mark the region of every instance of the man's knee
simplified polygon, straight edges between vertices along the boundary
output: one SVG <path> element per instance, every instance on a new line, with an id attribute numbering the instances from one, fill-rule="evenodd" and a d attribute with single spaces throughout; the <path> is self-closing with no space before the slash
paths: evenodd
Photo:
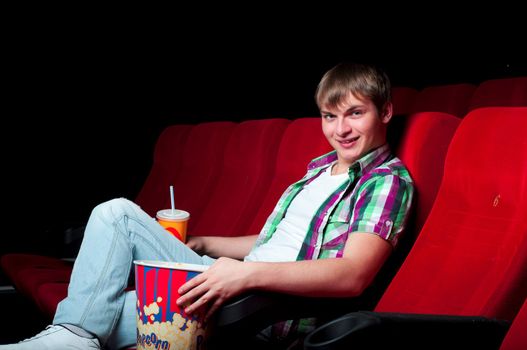
<path id="1" fill-rule="evenodd" d="M 92 215 L 98 216 L 103 220 L 108 222 L 112 222 L 118 220 L 124 216 L 134 215 L 133 208 L 136 204 L 124 198 L 115 198 L 102 203 L 96 206 L 93 210 Z"/>

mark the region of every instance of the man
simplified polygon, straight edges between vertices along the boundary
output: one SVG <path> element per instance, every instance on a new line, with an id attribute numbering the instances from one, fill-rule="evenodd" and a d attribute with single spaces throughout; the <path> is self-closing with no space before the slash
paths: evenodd
<path id="1" fill-rule="evenodd" d="M 225 237 L 190 237 L 186 246 L 171 236 L 136 205 L 124 199 L 116 199 L 97 206 L 90 217 L 80 251 L 74 267 L 67 298 L 59 304 L 53 324 L 34 338 L 1 349 L 61 349 L 74 343 L 80 348 L 96 348 L 108 343 L 118 348 L 135 342 L 135 294 L 124 290 L 133 259 L 164 260 L 211 265 L 209 269 L 183 285 L 179 291 L 182 295 L 177 301 L 189 315 L 204 307 L 208 318 L 227 300 L 248 290 L 263 290 L 298 295 L 351 297 L 360 295 L 371 282 L 390 254 L 405 225 L 414 191 L 412 181 L 403 164 L 391 154 L 386 141 L 386 127 L 392 115 L 389 78 L 374 66 L 348 63 L 338 65 L 326 73 L 319 84 L 316 96 L 322 119 L 322 132 L 335 150 L 312 161 L 305 176 L 286 190 L 278 202 L 259 235 L 229 238 Z M 302 322 L 286 322 L 272 331 L 274 335 L 285 337 L 293 330 L 306 331 L 313 325 Z"/>

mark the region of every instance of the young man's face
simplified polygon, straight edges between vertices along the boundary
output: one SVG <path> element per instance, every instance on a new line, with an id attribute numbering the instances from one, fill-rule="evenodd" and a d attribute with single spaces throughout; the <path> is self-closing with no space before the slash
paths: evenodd
<path id="1" fill-rule="evenodd" d="M 392 114 L 391 104 L 382 115 L 379 115 L 375 106 L 371 100 L 367 99 L 359 99 L 350 93 L 337 107 L 331 108 L 323 105 L 321 109 L 322 121 L 322 130 L 331 145 L 337 152 L 339 165 L 348 167 L 354 162 L 373 149 L 383 145 L 386 141 L 386 125 L 390 119 Z"/>

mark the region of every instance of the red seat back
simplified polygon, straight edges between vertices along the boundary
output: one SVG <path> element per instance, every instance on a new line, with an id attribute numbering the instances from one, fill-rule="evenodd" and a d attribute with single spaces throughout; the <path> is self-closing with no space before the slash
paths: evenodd
<path id="1" fill-rule="evenodd" d="M 465 315 L 476 315 L 512 319 L 525 297 L 525 275 L 527 263 L 527 179 L 527 108 L 502 107 L 478 109 L 471 112 L 462 120 L 451 142 L 446 158 L 443 179 L 434 204 L 421 233 L 407 258 L 376 307 L 376 311 Z"/>
<path id="2" fill-rule="evenodd" d="M 184 147 L 182 161 L 178 171 L 171 174 L 171 183 L 174 187 L 174 200 L 176 208 L 190 212 L 189 231 L 199 222 L 204 206 L 208 201 L 211 193 L 215 188 L 218 182 L 218 176 L 223 166 L 223 156 L 227 143 L 238 124 L 231 122 L 205 122 L 194 126 Z M 169 186 L 165 185 L 161 192 L 159 201 L 160 205 L 156 209 L 170 208 Z"/>
<path id="3" fill-rule="evenodd" d="M 281 195 L 289 185 L 299 180 L 305 175 L 309 161 L 332 150 L 321 130 L 321 119 L 318 117 L 314 118 L 302 118 L 292 121 L 285 131 L 280 144 L 277 157 L 276 170 L 270 186 L 269 186 L 251 225 L 248 230 L 247 234 L 258 234 L 277 202 Z"/>
<path id="4" fill-rule="evenodd" d="M 465 83 L 463 84 L 456 84 L 426 87 L 418 93 L 414 98 L 414 103 L 411 109 L 411 113 L 422 112 L 427 112 L 431 111 L 448 113 L 460 118 L 464 117 L 468 109 L 469 103 L 472 95 L 477 86 Z"/>
<path id="5" fill-rule="evenodd" d="M 474 92 L 470 102 L 469 110 L 482 107 L 503 106 L 527 106 L 527 77 L 518 77 L 516 78 L 509 78 L 488 80 L 481 83 Z"/>
<path id="6" fill-rule="evenodd" d="M 165 196 L 173 178 L 180 170 L 184 144 L 193 126 L 181 124 L 169 126 L 163 130 L 158 138 L 155 146 L 152 166 L 148 175 L 140 191 L 135 200 L 143 209 L 153 217 L 158 209 L 159 211 L 163 196 Z"/>
<path id="7" fill-rule="evenodd" d="M 263 120 L 253 120 L 242 122 L 235 128 L 227 145 L 223 159 L 223 170 L 216 173 L 219 185 L 212 192 L 208 193 L 208 202 L 203 203 L 203 213 L 188 234 L 195 235 L 210 235 L 233 236 L 246 234 L 249 227 L 268 189 L 274 175 L 277 151 L 283 134 L 290 121 L 286 119 L 267 119 Z"/>
<path id="8" fill-rule="evenodd" d="M 412 229 L 415 233 L 419 233 L 428 215 L 433 204 L 443 176 L 444 161 L 448 147 L 461 119 L 449 114 L 437 112 L 424 112 L 411 115 L 405 118 L 406 124 L 401 136 L 401 142 L 394 152 L 400 158 L 407 168 L 414 182 L 416 190 L 414 202 L 414 209 L 415 215 Z"/>

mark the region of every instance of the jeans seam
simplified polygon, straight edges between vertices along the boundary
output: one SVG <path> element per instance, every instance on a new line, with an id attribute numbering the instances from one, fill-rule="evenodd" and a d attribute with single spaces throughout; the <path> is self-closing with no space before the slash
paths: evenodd
<path id="1" fill-rule="evenodd" d="M 169 249 L 167 249 L 163 244 L 162 246 L 161 241 L 158 241 L 155 237 L 155 235 L 151 235 L 156 241 L 157 245 L 152 243 L 150 240 L 146 239 L 140 235 L 136 235 L 136 239 L 142 240 L 142 244 L 148 245 L 153 251 L 155 251 L 166 258 L 171 260 L 173 259 Z M 147 230 L 149 233 L 151 232 Z"/>
<path id="2" fill-rule="evenodd" d="M 122 314 L 122 312 L 125 302 L 125 298 L 124 291 L 127 287 L 128 279 L 124 279 L 120 289 L 123 291 L 123 301 L 116 310 L 114 314 L 113 319 L 110 326 L 110 332 L 108 333 L 112 334 L 117 325 L 118 322 Z M 133 258 L 133 244 L 129 244 L 130 250 L 132 254 L 129 254 L 128 264 L 129 268 L 127 272 L 128 276 L 130 274 Z M 117 230 L 118 235 L 117 236 L 121 233 Z M 106 342 L 109 338 L 109 336 L 106 340 Z"/>
<path id="3" fill-rule="evenodd" d="M 101 287 L 103 276 L 105 276 L 113 256 L 118 236 L 117 234 L 114 234 L 108 256 L 105 262 L 104 266 L 98 279 L 95 287 L 93 291 L 90 296 L 90 298 L 83 313 L 81 317 L 80 322 L 81 327 L 83 326 L 88 314 L 92 307 L 96 296 L 99 292 Z M 118 231 L 114 223 L 114 233 Z"/>

